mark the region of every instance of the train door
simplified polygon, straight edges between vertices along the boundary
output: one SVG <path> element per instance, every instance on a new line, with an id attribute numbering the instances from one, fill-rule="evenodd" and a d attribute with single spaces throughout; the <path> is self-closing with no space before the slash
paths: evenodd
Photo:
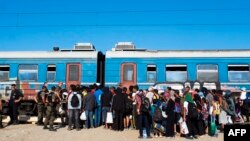
<path id="1" fill-rule="evenodd" d="M 77 85 L 75 84 L 81 84 L 81 64 L 77 63 L 73 63 L 71 64 L 67 64 L 66 79 L 66 85 L 68 89 L 71 84 Z"/>
<path id="2" fill-rule="evenodd" d="M 136 85 L 137 82 L 136 77 L 137 79 L 136 72 L 137 72 L 136 68 L 136 64 L 134 63 L 123 63 L 121 66 L 121 80 L 122 86 L 127 87 L 129 87 L 131 85 Z"/>

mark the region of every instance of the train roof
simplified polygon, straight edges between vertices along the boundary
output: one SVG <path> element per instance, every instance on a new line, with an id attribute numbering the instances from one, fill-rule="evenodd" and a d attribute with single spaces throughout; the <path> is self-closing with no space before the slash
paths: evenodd
<path id="1" fill-rule="evenodd" d="M 98 51 L 69 51 L 65 52 L 57 51 L 8 51 L 4 52 L 0 52 L 0 59 L 48 59 L 48 58 L 52 59 L 56 59 L 60 58 L 61 59 L 65 59 L 70 58 L 68 59 L 85 58 L 97 58 Z"/>
<path id="2" fill-rule="evenodd" d="M 203 57 L 208 58 L 213 58 L 234 57 L 250 57 L 250 50 L 246 49 L 241 49 L 243 50 L 155 50 L 157 51 L 150 50 L 152 51 L 146 50 L 127 50 L 119 51 L 115 50 L 109 51 L 106 52 L 106 58 L 199 58 Z"/>

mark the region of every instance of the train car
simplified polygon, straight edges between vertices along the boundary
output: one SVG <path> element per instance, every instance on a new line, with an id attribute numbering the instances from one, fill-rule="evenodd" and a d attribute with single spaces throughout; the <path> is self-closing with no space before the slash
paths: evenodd
<path id="1" fill-rule="evenodd" d="M 250 73 L 249 69 L 250 61 L 250 50 L 158 50 L 152 51 L 144 49 L 136 49 L 134 44 L 130 42 L 123 42 L 117 44 L 111 51 L 107 51 L 106 54 L 105 81 L 106 85 L 112 85 L 116 86 L 119 81 L 124 86 L 126 86 L 138 84 L 140 88 L 145 89 L 157 83 L 163 86 L 163 82 L 169 85 L 181 83 L 185 85 L 190 85 L 193 87 L 202 87 L 204 86 L 210 89 L 215 89 L 230 90 L 234 92 L 239 92 L 241 87 L 245 87 L 250 91 Z"/>
<path id="2" fill-rule="evenodd" d="M 74 46 L 74 49 L 64 50 L 66 49 L 60 49 L 55 46 L 53 51 L 34 51 L 4 52 L 0 52 L 0 94 L 3 99 L 8 99 L 10 95 L 11 90 L 10 89 L 10 84 L 17 84 L 18 88 L 23 91 L 24 97 L 19 110 L 20 114 L 29 115 L 34 114 L 35 110 L 35 105 L 34 98 L 36 94 L 41 88 L 45 81 L 48 83 L 48 87 L 49 89 L 53 86 L 58 84 L 58 82 L 63 82 L 65 88 L 72 84 L 89 85 L 95 83 L 99 83 L 104 84 L 104 77 L 103 72 L 104 62 L 105 56 L 100 52 L 96 51 L 94 46 L 90 43 L 79 43 Z"/>

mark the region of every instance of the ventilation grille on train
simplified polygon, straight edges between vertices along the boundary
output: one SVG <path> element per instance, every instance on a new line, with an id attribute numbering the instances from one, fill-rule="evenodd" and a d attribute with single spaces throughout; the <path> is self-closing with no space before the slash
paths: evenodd
<path id="1" fill-rule="evenodd" d="M 136 49 L 134 44 L 131 42 L 118 42 L 115 46 L 115 50 L 118 50 L 116 51 L 121 50 L 135 50 Z"/>
<path id="2" fill-rule="evenodd" d="M 95 50 L 95 46 L 94 48 L 93 44 L 89 43 L 77 43 L 76 45 L 75 43 L 74 50 Z"/>

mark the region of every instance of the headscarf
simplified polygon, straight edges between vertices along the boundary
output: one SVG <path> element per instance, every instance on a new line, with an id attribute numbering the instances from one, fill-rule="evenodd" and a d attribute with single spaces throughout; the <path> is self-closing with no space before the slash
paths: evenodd
<path id="1" fill-rule="evenodd" d="M 194 102 L 191 95 L 189 93 L 185 95 L 185 101 L 192 103 L 194 103 Z"/>

